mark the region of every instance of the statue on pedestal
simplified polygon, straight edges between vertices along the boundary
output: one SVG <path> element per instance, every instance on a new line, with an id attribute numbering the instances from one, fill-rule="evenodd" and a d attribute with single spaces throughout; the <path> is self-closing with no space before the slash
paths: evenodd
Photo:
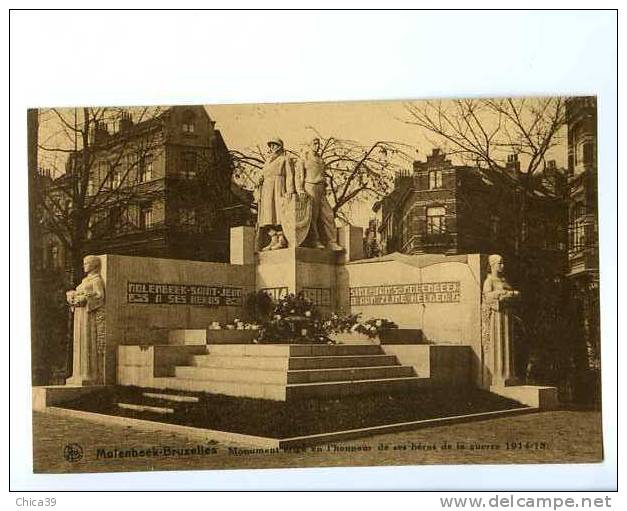
<path id="1" fill-rule="evenodd" d="M 274 138 L 267 142 L 269 156 L 262 169 L 262 176 L 258 186 L 260 187 L 257 226 L 259 239 L 268 238 L 271 240 L 260 250 L 272 250 L 284 248 L 288 245 L 283 230 L 284 218 L 284 203 L 287 197 L 295 192 L 293 162 L 285 152 L 282 139 Z"/>
<path id="2" fill-rule="evenodd" d="M 504 266 L 503 259 L 500 255 L 492 255 L 488 257 L 490 272 L 483 284 L 483 323 L 482 328 L 483 336 L 482 343 L 487 365 L 491 373 L 491 385 L 496 386 L 516 385 L 516 374 L 514 358 L 513 311 L 519 292 L 512 288 L 503 275 Z"/>
<path id="3" fill-rule="evenodd" d="M 73 367 L 72 376 L 68 379 L 67 384 L 104 384 L 105 332 L 104 312 L 105 294 L 104 282 L 100 274 L 101 262 L 97 256 L 86 256 L 83 261 L 83 268 L 86 275 L 75 290 L 71 290 L 66 293 L 67 302 L 74 312 L 73 349 Z"/>
<path id="4" fill-rule="evenodd" d="M 311 202 L 311 218 L 308 230 L 305 234 L 305 242 L 315 248 L 328 248 L 334 251 L 340 251 L 344 250 L 336 241 L 336 230 L 333 211 L 326 197 L 325 162 L 319 154 L 320 142 L 319 138 L 314 138 L 303 152 L 296 164 L 294 181 L 297 194 L 301 197 L 308 197 Z"/>

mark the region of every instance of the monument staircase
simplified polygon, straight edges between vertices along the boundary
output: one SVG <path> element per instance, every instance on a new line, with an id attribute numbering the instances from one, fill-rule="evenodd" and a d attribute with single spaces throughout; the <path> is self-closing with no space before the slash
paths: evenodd
<path id="1" fill-rule="evenodd" d="M 146 388 L 146 396 L 166 402 L 193 399 L 183 394 L 200 392 L 283 401 L 310 398 L 332 398 L 349 395 L 403 392 L 430 384 L 429 375 L 418 375 L 413 366 L 401 364 L 395 355 L 386 354 L 381 346 L 372 344 L 336 345 L 318 345 L 312 344 L 288 345 L 231 344 L 227 345 L 182 346 L 119 346 L 118 384 Z"/>

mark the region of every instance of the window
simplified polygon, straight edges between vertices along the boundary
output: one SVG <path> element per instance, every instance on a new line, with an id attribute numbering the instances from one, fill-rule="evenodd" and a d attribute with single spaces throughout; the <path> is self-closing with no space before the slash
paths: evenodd
<path id="1" fill-rule="evenodd" d="M 152 207 L 149 203 L 140 207 L 140 213 L 139 217 L 140 223 L 140 228 L 144 230 L 150 229 L 153 224 L 152 211 Z"/>
<path id="2" fill-rule="evenodd" d="M 445 215 L 446 211 L 444 207 L 430 207 L 426 209 L 427 225 L 427 234 L 435 234 L 444 233 L 446 229 L 445 222 Z"/>
<path id="3" fill-rule="evenodd" d="M 152 180 L 152 174 L 153 166 L 152 155 L 145 155 L 140 161 L 140 166 L 138 175 L 138 179 L 140 183 L 148 182 Z"/>
<path id="4" fill-rule="evenodd" d="M 583 155 L 583 163 L 587 165 L 591 165 L 593 163 L 594 157 L 594 147 L 592 142 L 585 142 L 583 145 L 582 151 Z"/>
<path id="5" fill-rule="evenodd" d="M 115 206 L 110 208 L 109 207 L 108 216 L 108 224 L 109 232 L 106 234 L 114 234 L 118 231 L 121 218 L 121 206 Z"/>
<path id="6" fill-rule="evenodd" d="M 88 223 L 87 235 L 87 239 L 92 239 L 93 237 L 94 224 L 95 222 L 94 216 L 90 216 Z"/>
<path id="7" fill-rule="evenodd" d="M 500 230 L 500 219 L 501 218 L 496 215 L 492 215 L 490 219 L 490 234 L 492 239 L 494 240 L 498 238 Z"/>
<path id="8" fill-rule="evenodd" d="M 183 114 L 182 129 L 183 133 L 193 134 L 195 130 L 194 121 L 194 115 L 192 111 L 188 111 Z"/>
<path id="9" fill-rule="evenodd" d="M 577 203 L 571 212 L 571 250 L 579 251 L 583 249 L 585 244 L 586 209 L 582 203 Z"/>
<path id="10" fill-rule="evenodd" d="M 122 180 L 121 172 L 119 168 L 114 168 L 112 167 L 110 171 L 111 189 L 115 190 L 116 189 L 120 187 Z"/>
<path id="11" fill-rule="evenodd" d="M 185 179 L 192 179 L 196 177 L 196 152 L 184 152 L 182 156 L 182 174 Z"/>
<path id="12" fill-rule="evenodd" d="M 585 240 L 585 222 L 579 220 L 574 223 L 572 231 L 572 250 L 579 251 L 584 248 Z"/>
<path id="13" fill-rule="evenodd" d="M 575 150 L 575 165 L 591 165 L 594 160 L 594 143 L 589 139 L 585 139 L 578 143 Z"/>
<path id="14" fill-rule="evenodd" d="M 429 189 L 437 189 L 442 188 L 442 171 L 440 170 L 433 170 L 429 172 Z"/>
<path id="15" fill-rule="evenodd" d="M 184 225 L 196 225 L 196 210 L 189 208 L 179 208 L 179 222 Z"/>
<path id="16" fill-rule="evenodd" d="M 44 261 L 44 267 L 50 269 L 59 269 L 60 267 L 59 253 L 59 249 L 57 245 L 50 241 L 48 244 L 47 250 L 45 254 Z"/>

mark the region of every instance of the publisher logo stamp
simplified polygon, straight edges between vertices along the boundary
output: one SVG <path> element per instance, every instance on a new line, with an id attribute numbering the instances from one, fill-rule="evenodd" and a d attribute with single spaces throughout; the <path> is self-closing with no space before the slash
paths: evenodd
<path id="1" fill-rule="evenodd" d="M 76 462 L 83 458 L 83 451 L 82 447 L 78 444 L 74 443 L 69 443 L 71 444 L 66 445 L 63 451 L 63 455 L 65 460 L 69 462 Z"/>

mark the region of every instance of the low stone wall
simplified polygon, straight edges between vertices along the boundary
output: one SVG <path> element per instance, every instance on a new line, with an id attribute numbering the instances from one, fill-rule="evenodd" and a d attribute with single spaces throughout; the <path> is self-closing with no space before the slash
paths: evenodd
<path id="1" fill-rule="evenodd" d="M 426 343 L 465 345 L 472 347 L 472 372 L 476 384 L 481 385 L 481 293 L 481 286 L 487 270 L 487 256 L 478 254 L 448 256 L 435 254 L 410 256 L 396 253 L 378 258 L 350 262 L 337 268 L 338 307 L 346 311 L 362 314 L 363 319 L 374 318 L 385 318 L 394 321 L 400 328 L 421 329 Z"/>
<path id="2" fill-rule="evenodd" d="M 137 345 L 168 344 L 168 331 L 176 329 L 205 329 L 212 321 L 229 322 L 242 315 L 244 295 L 254 290 L 255 272 L 253 265 L 244 265 L 113 255 L 105 255 L 100 257 L 102 262 L 101 274 L 105 282 L 106 341 L 107 345 L 106 382 L 115 382 L 117 346 L 128 344 Z"/>
<path id="3" fill-rule="evenodd" d="M 461 387 L 473 384 L 472 365 L 472 352 L 470 346 L 420 345 L 382 345 L 383 350 L 386 354 L 395 355 L 401 364 L 413 366 L 419 377 L 429 378 L 432 386 L 453 387 Z"/>

